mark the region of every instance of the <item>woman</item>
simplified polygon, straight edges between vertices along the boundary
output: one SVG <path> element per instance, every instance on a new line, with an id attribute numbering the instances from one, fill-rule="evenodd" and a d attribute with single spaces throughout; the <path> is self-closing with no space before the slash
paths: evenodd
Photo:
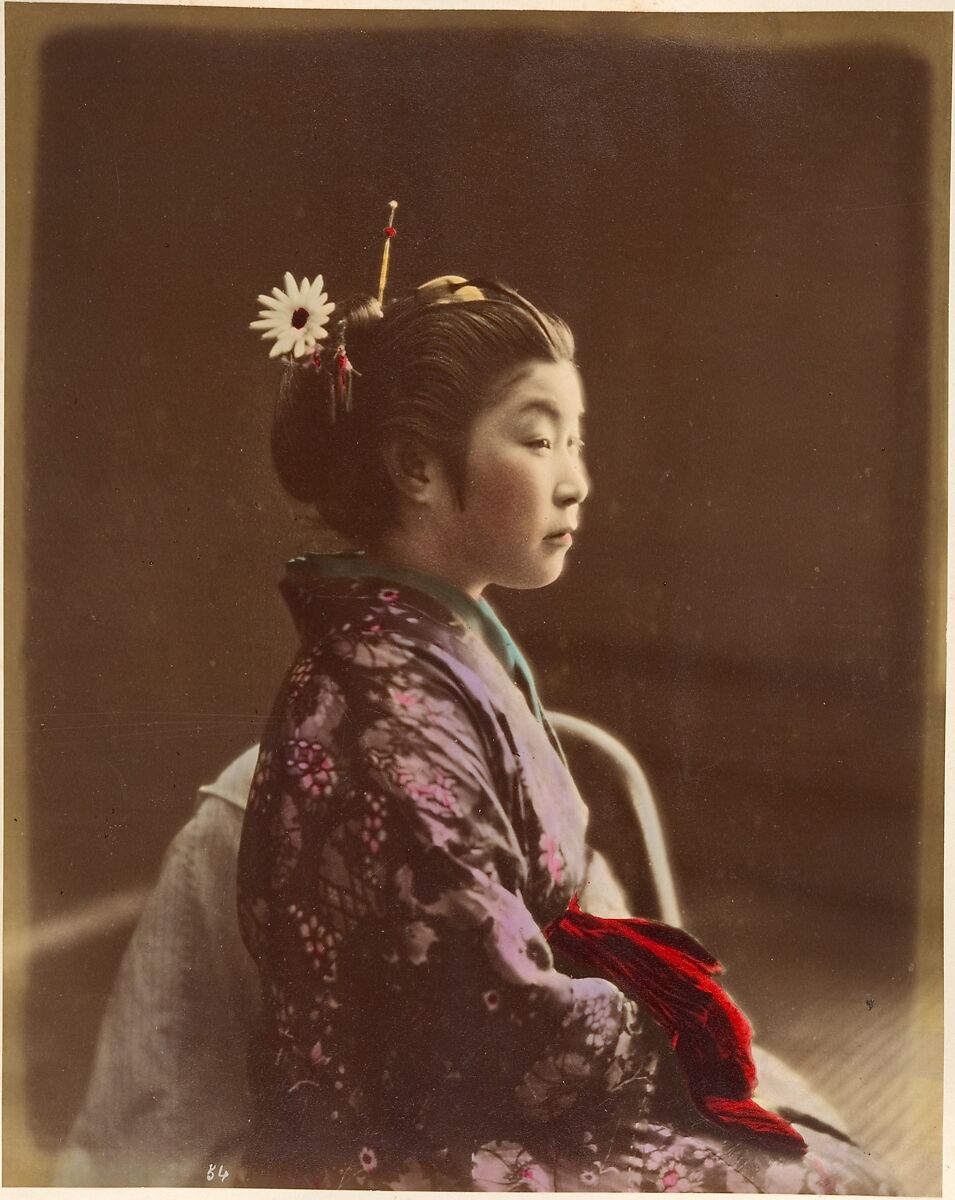
<path id="1" fill-rule="evenodd" d="M 580 437 L 584 398 L 568 327 L 502 285 L 443 276 L 387 307 L 361 300 L 339 312 L 334 353 L 318 347 L 331 311 L 321 287 L 287 278 L 287 294 L 275 290 L 258 325 L 290 359 L 273 430 L 273 457 L 285 488 L 363 549 L 361 553 L 293 559 L 282 587 L 301 635 L 301 649 L 278 698 L 252 787 L 239 856 L 239 923 L 262 980 L 265 1013 L 249 1055 L 255 1110 L 247 1181 L 276 1186 L 515 1190 L 888 1191 L 856 1146 L 808 1114 L 789 1113 L 799 1130 L 754 1106 L 739 1120 L 729 1111 L 746 1097 L 716 1100 L 691 1072 L 685 1083 L 671 1043 L 685 1056 L 699 1028 L 661 1031 L 641 1001 L 562 956 L 575 939 L 559 935 L 569 905 L 595 865 L 585 843 L 587 814 L 537 696 L 528 666 L 482 595 L 489 584 L 522 589 L 544 587 L 560 576 L 589 490 Z M 738 1027 L 711 1057 L 711 1076 L 725 1067 L 728 1043 L 748 1062 Z M 714 1020 L 736 1011 L 718 997 Z"/>

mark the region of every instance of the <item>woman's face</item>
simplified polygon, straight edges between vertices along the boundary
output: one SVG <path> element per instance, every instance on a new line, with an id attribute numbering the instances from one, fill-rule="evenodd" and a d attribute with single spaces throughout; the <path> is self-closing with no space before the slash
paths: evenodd
<path id="1" fill-rule="evenodd" d="M 578 371 L 571 362 L 532 362 L 502 383 L 498 399 L 480 414 L 472 427 L 466 461 L 463 509 L 450 503 L 443 516 L 443 541 L 455 565 L 456 582 L 474 596 L 490 583 L 521 590 L 542 587 L 558 579 L 580 518 L 580 508 L 590 487 L 582 459 L 581 421 L 583 414 L 583 391 Z"/>

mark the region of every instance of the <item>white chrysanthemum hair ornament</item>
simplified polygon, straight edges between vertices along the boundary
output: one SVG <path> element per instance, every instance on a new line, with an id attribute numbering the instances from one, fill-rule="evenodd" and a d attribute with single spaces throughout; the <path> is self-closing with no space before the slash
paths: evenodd
<path id="1" fill-rule="evenodd" d="M 290 272 L 285 272 L 285 292 L 278 287 L 272 288 L 272 295 L 259 294 L 258 299 L 263 306 L 258 319 L 250 324 L 250 328 L 262 331 L 263 340 L 273 339 L 275 343 L 270 352 L 270 357 L 291 354 L 295 359 L 314 353 L 317 343 L 326 337 L 328 320 L 335 307 L 328 299 L 322 275 L 317 275 L 312 283 L 306 276 L 298 285 Z"/>
<path id="2" fill-rule="evenodd" d="M 318 347 L 328 336 L 329 319 L 336 307 L 325 293 L 323 276 L 319 275 L 310 283 L 306 276 L 299 285 L 288 271 L 284 277 L 285 289 L 273 288 L 271 296 L 260 293 L 258 299 L 263 306 L 258 320 L 250 323 L 250 328 L 262 331 L 262 338 L 275 340 L 269 357 L 283 356 L 285 361 L 324 372 L 329 378 L 329 416 L 333 424 L 339 410 L 351 411 L 352 403 L 352 375 L 360 375 L 349 361 L 345 344 L 346 322 L 340 319 L 334 327 L 333 351 L 326 352 Z M 391 200 L 382 257 L 377 302 L 379 314 L 383 302 L 389 264 L 391 239 L 395 236 L 394 217 L 399 202 Z"/>

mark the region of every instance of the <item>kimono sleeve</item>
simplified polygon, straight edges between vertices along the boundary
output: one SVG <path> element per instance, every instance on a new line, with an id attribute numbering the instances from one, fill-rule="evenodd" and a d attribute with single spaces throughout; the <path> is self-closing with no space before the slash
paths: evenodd
<path id="1" fill-rule="evenodd" d="M 377 1094 L 388 1111 L 413 1114 L 414 1128 L 438 1137 L 465 1122 L 474 1134 L 519 1120 L 539 1125 L 566 1114 L 589 1099 L 597 1103 L 640 1071 L 647 1057 L 637 1005 L 605 979 L 571 979 L 556 969 L 549 945 L 524 900 L 530 869 L 508 809 L 511 790 L 464 689 L 437 664 L 421 664 L 409 676 L 380 676 L 373 681 L 373 718 L 360 730 L 353 767 L 381 817 L 374 838 L 387 851 L 383 902 L 376 922 L 369 922 L 338 959 L 343 1006 L 353 1017 L 355 1037 L 373 1031 L 381 1071 L 368 1095 Z M 376 987 L 367 987 L 369 961 L 377 962 Z"/>
<path id="2" fill-rule="evenodd" d="M 584 911 L 598 914 L 605 917 L 624 919 L 632 916 L 628 903 L 618 879 L 603 855 L 589 847 L 585 881 L 578 895 L 580 906 Z"/>

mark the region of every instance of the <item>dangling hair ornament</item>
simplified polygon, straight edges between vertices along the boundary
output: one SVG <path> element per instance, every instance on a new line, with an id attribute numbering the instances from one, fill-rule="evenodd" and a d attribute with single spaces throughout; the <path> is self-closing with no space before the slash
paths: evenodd
<path id="1" fill-rule="evenodd" d="M 338 324 L 338 335 L 336 348 L 327 368 L 327 372 L 330 376 L 330 419 L 333 424 L 339 411 L 350 412 L 352 407 L 352 376 L 361 374 L 353 366 L 348 358 L 345 343 L 345 321 Z M 321 369 L 322 365 L 321 360 L 316 355 L 312 362 L 316 369 Z"/>
<path id="2" fill-rule="evenodd" d="M 287 363 L 305 359 L 301 365 L 326 373 L 329 383 L 329 415 L 333 424 L 339 411 L 350 412 L 352 407 L 352 377 L 360 374 L 349 361 L 345 343 L 346 321 L 339 321 L 336 328 L 336 347 L 334 353 L 323 357 L 318 344 L 328 336 L 328 321 L 336 306 L 328 300 L 322 275 L 318 275 L 311 283 L 306 277 L 298 285 L 291 273 L 285 272 L 285 290 L 273 287 L 271 295 L 260 294 L 258 300 L 263 306 L 256 321 L 250 323 L 250 328 L 262 331 L 262 339 L 275 341 L 269 357 L 285 356 Z M 391 239 L 395 236 L 394 217 L 399 202 L 393 200 L 389 204 L 388 224 L 383 232 L 385 236 L 378 287 L 378 306 L 383 302 L 390 258 Z"/>

